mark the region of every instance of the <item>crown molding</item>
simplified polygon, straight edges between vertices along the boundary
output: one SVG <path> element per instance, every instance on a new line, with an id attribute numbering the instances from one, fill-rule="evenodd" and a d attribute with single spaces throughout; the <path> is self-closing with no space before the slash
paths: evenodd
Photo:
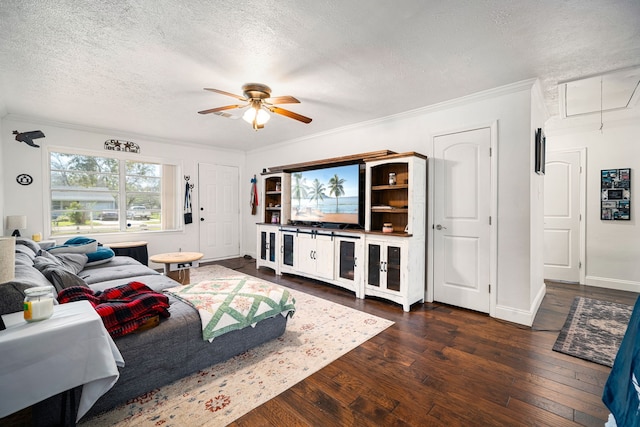
<path id="1" fill-rule="evenodd" d="M 273 150 L 274 147 L 279 147 L 310 140 L 311 139 L 368 127 L 387 122 L 428 114 L 453 108 L 468 105 L 477 102 L 527 90 L 531 90 L 539 79 L 533 79 L 525 80 L 479 92 L 450 100 L 387 116 L 336 128 L 298 138 L 292 139 L 269 145 L 268 147 L 262 147 L 246 152 L 253 154 Z M 545 112 L 548 112 L 545 106 Z"/>

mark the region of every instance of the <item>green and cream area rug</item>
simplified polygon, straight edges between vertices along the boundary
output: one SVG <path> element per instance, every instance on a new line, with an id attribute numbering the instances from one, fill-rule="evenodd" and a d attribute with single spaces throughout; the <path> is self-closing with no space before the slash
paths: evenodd
<path id="1" fill-rule="evenodd" d="M 112 410 L 81 422 L 85 426 L 224 426 L 289 388 L 392 325 L 391 321 L 330 302 L 292 289 L 288 289 L 295 299 L 296 311 L 294 316 L 288 320 L 286 331 L 281 337 L 239 355 L 227 361 L 210 367 L 169 385 L 152 391 Z M 224 277 L 243 276 L 245 275 L 218 265 L 200 267 L 191 271 L 191 282 Z"/>

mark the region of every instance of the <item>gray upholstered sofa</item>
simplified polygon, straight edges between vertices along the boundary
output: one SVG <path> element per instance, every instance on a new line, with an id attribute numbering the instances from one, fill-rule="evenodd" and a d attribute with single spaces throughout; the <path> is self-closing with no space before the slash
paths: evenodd
<path id="1" fill-rule="evenodd" d="M 114 339 L 124 359 L 126 365 L 120 369 L 120 377 L 112 389 L 100 398 L 85 418 L 106 410 L 135 397 L 241 353 L 250 348 L 280 336 L 285 330 L 287 318 L 281 315 L 261 321 L 254 327 L 231 332 L 216 338 L 212 343 L 203 340 L 200 318 L 196 310 L 182 301 L 169 296 L 170 308 L 170 318 L 161 318 L 160 324 L 153 328 Z M 117 256 L 102 264 L 83 268 L 76 274 L 95 290 L 102 290 L 128 283 L 134 280 L 145 284 L 156 291 L 177 286 L 177 282 L 143 265 L 132 258 Z M 22 310 L 23 292 L 28 287 L 53 284 L 33 264 L 38 261 L 38 244 L 28 239 L 18 239 L 16 246 L 16 280 L 0 286 L 0 315 Z M 34 425 L 51 425 L 59 420 L 61 397 L 57 396 L 33 407 Z M 68 277 L 57 277 L 52 280 L 74 281 Z"/>

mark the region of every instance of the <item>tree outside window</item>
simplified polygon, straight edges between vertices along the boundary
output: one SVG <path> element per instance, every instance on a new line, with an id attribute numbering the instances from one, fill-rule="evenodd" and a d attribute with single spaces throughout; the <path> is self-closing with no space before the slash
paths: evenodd
<path id="1" fill-rule="evenodd" d="M 98 233 L 156 231 L 175 228 L 174 224 L 162 224 L 163 209 L 176 209 L 175 200 L 165 202 L 168 206 L 162 206 L 162 196 L 163 186 L 175 186 L 170 180 L 163 180 L 163 171 L 176 166 L 130 160 L 123 160 L 102 156 L 96 156 L 59 152 L 50 152 L 50 193 L 51 235 L 66 235 L 86 233 Z M 176 171 L 171 170 L 169 175 L 174 176 Z"/>

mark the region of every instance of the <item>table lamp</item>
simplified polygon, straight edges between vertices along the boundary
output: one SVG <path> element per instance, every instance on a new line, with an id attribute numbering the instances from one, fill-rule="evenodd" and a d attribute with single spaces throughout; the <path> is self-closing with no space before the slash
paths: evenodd
<path id="1" fill-rule="evenodd" d="M 27 219 L 26 215 L 11 215 L 7 217 L 7 223 L 6 227 L 8 230 L 13 229 L 12 236 L 20 237 L 20 229 L 27 229 Z"/>
<path id="2" fill-rule="evenodd" d="M 12 281 L 15 277 L 15 245 L 16 237 L 0 237 L 0 287 L 5 283 Z M 5 330 L 5 325 L 0 314 L 0 330 Z"/>

